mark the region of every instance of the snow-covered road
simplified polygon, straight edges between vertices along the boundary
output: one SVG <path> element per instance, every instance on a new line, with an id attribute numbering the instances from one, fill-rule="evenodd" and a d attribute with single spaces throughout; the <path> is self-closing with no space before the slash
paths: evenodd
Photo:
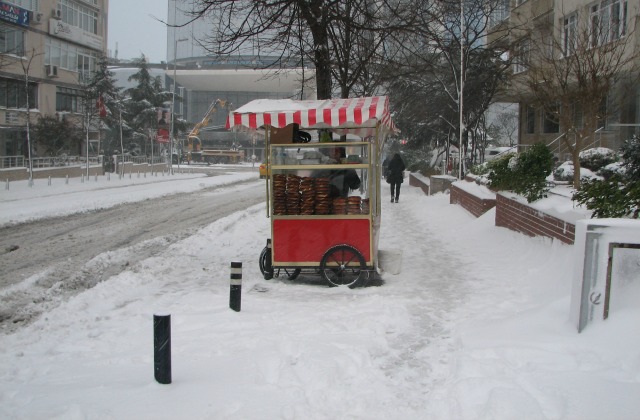
<path id="1" fill-rule="evenodd" d="M 271 228 L 261 203 L 229 215 L 129 266 L 124 271 L 60 304 L 36 321 L 0 339 L 0 418 L 57 419 L 239 419 L 567 419 L 634 419 L 640 411 L 640 335 L 636 334 L 640 310 L 633 306 L 615 308 L 606 322 L 596 323 L 580 334 L 568 320 L 573 247 L 548 240 L 528 237 L 494 226 L 494 211 L 476 219 L 442 195 L 425 197 L 419 189 L 404 186 L 398 205 L 384 201 L 379 249 L 402 252 L 402 271 L 396 275 L 383 273 L 383 285 L 356 289 L 330 288 L 318 281 L 263 280 L 257 261 Z M 160 386 L 153 378 L 152 315 L 159 312 L 171 313 L 173 384 Z M 229 310 L 229 262 L 243 261 L 242 312 Z M 125 246 L 111 255 L 114 260 L 129 252 Z"/>
<path id="2" fill-rule="evenodd" d="M 0 228 L 0 250 L 13 250 L 0 254 L 0 290 L 17 285 L 4 294 L 0 312 L 0 331 L 13 331 L 56 306 L 63 300 L 120 273 L 128 267 L 157 254 L 159 249 L 185 238 L 218 219 L 264 201 L 264 183 L 253 177 L 224 185 L 206 188 L 195 192 L 177 194 L 119 205 L 105 209 L 39 220 Z M 119 258 L 113 258 L 114 251 L 128 250 L 119 254 Z M 191 179 L 196 180 L 203 175 L 196 175 Z"/>

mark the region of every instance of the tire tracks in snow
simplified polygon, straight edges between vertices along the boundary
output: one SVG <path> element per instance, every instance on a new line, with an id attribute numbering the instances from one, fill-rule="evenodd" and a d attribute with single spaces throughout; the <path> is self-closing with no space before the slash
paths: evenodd
<path id="1" fill-rule="evenodd" d="M 138 263 L 156 255 L 170 245 L 192 235 L 199 229 L 237 211 L 245 209 L 264 200 L 262 183 L 251 180 L 224 186 L 208 188 L 192 193 L 183 193 L 132 203 L 127 203 L 103 210 L 43 220 L 1 228 L 0 246 L 8 241 L 22 244 L 16 251 L 0 256 L 0 283 L 4 287 L 0 292 L 0 333 L 10 333 L 29 323 L 71 297 L 126 270 L 138 269 Z"/>

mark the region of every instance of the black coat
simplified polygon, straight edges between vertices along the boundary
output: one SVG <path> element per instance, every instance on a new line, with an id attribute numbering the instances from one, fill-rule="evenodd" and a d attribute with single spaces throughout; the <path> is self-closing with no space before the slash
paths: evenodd
<path id="1" fill-rule="evenodd" d="M 387 182 L 391 184 L 392 183 L 403 183 L 403 172 L 405 169 L 405 165 L 402 159 L 398 153 L 392 159 L 389 164 L 388 169 Z"/>

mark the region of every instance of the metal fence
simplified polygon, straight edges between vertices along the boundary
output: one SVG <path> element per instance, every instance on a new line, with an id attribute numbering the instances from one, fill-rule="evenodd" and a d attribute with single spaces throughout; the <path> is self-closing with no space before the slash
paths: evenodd
<path id="1" fill-rule="evenodd" d="M 27 160 L 22 156 L 0 156 L 0 169 L 12 168 L 19 167 L 26 167 Z"/>
<path id="2" fill-rule="evenodd" d="M 30 159 L 34 168 L 46 168 L 72 166 L 79 166 L 86 165 L 87 159 L 85 156 L 73 156 L 63 155 L 54 157 L 38 157 Z M 115 155 L 118 162 L 131 162 L 135 164 L 149 164 L 166 163 L 167 157 L 163 156 L 154 156 L 153 158 L 145 156 L 133 156 L 125 154 L 126 155 Z M 15 168 L 29 167 L 29 160 L 23 156 L 0 156 L 0 169 Z M 102 164 L 106 161 L 112 160 L 112 157 L 106 157 L 101 155 L 89 157 L 89 165 L 96 165 Z"/>

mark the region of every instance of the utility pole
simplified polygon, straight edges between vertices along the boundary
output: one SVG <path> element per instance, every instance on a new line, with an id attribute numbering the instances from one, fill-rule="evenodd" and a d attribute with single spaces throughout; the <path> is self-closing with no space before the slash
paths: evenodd
<path id="1" fill-rule="evenodd" d="M 174 39 L 174 43 L 173 77 L 172 100 L 171 114 L 170 135 L 170 156 L 169 161 L 170 173 L 173 174 L 173 143 L 175 122 L 175 103 L 176 89 L 177 81 L 176 83 L 177 52 L 177 48 L 178 42 L 187 41 L 189 38 L 181 38 L 179 39 Z M 181 158 L 178 155 L 178 165 Z M 174 29 L 174 38 L 175 38 L 175 27 Z"/>

